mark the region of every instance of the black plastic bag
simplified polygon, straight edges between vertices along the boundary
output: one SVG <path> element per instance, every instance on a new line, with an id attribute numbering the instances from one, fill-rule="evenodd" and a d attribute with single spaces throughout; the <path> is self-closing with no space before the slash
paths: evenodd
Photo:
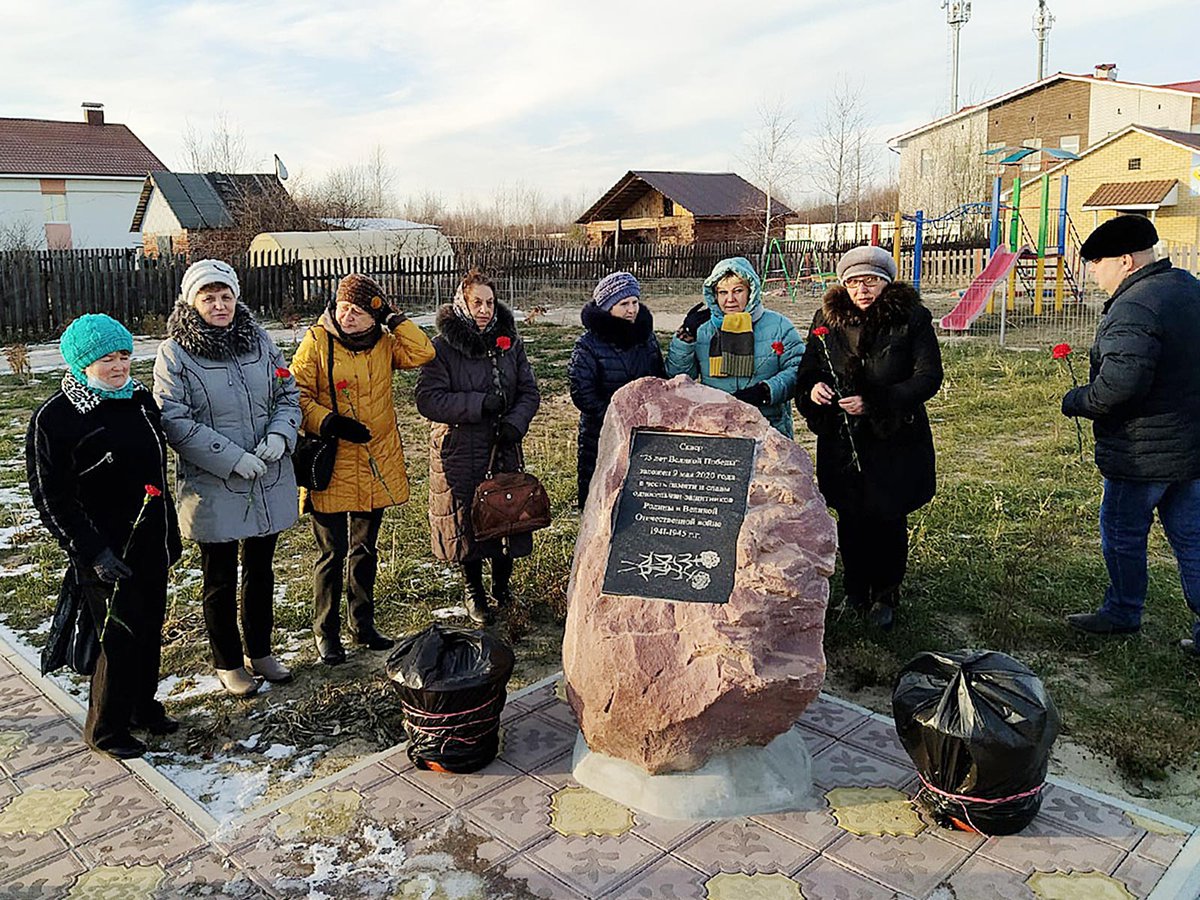
<path id="1" fill-rule="evenodd" d="M 94 673 L 100 650 L 99 639 L 92 612 L 76 580 L 74 566 L 70 565 L 64 575 L 46 643 L 43 647 L 41 655 L 41 674 L 45 675 L 67 666 L 79 674 L 89 676 Z"/>
<path id="2" fill-rule="evenodd" d="M 404 727 L 409 739 L 408 756 L 419 768 L 456 773 L 471 773 L 488 765 L 497 755 L 499 719 L 506 699 L 506 685 L 514 667 L 513 650 L 485 632 L 434 625 L 400 640 L 387 660 L 387 673 L 400 692 L 405 715 Z"/>
<path id="3" fill-rule="evenodd" d="M 899 672 L 893 693 L 893 713 L 899 738 L 922 778 L 923 786 L 917 797 L 942 827 L 958 827 L 988 835 L 1014 834 L 1027 826 L 1039 810 L 1051 748 L 1059 732 L 1060 718 L 1040 679 L 1028 667 L 1004 653 L 982 650 L 960 650 L 945 653 L 929 652 L 918 654 Z"/>

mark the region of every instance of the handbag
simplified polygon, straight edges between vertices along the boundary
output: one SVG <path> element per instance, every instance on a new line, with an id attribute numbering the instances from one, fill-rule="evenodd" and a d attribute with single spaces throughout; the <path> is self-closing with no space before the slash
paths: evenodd
<path id="1" fill-rule="evenodd" d="M 297 485 L 310 490 L 319 491 L 326 489 L 332 480 L 338 444 L 337 437 L 314 435 L 308 432 L 299 435 L 292 459 Z M 337 414 L 338 410 L 333 378 L 333 335 L 328 333 L 328 368 L 329 384 L 333 413 Z"/>
<path id="2" fill-rule="evenodd" d="M 485 541 L 529 532 L 549 526 L 551 520 L 549 498 L 543 486 L 535 476 L 524 471 L 524 460 L 521 445 L 517 445 L 518 471 L 495 473 L 497 447 L 493 444 L 487 471 L 483 480 L 475 489 L 471 510 L 471 523 L 476 541 Z"/>

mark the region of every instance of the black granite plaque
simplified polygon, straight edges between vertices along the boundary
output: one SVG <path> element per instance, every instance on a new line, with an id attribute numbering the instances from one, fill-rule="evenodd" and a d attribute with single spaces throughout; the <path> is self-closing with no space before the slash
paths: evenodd
<path id="1" fill-rule="evenodd" d="M 732 590 L 736 565 L 736 543 L 745 514 L 755 446 L 755 439 L 720 437 L 638 429 L 633 434 L 629 468 L 616 505 L 612 538 L 602 589 L 604 593 L 689 602 L 727 603 Z"/>

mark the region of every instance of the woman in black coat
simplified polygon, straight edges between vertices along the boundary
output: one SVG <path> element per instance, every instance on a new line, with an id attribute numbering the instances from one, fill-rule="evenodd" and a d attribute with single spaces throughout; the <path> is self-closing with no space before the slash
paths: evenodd
<path id="1" fill-rule="evenodd" d="M 892 627 L 906 569 L 908 546 L 907 515 L 927 503 L 935 493 L 935 457 L 932 436 L 924 405 L 939 389 L 943 376 L 940 351 L 930 314 L 911 285 L 894 281 L 897 269 L 890 254 L 878 247 L 858 247 L 844 254 L 837 266 L 839 283 L 828 291 L 813 319 L 797 382 L 797 406 L 817 438 L 817 479 L 828 505 L 837 510 L 845 602 L 885 630 Z"/>
<path id="2" fill-rule="evenodd" d="M 532 553 L 531 533 L 480 542 L 474 539 L 470 515 L 475 488 L 484 480 L 494 457 L 495 471 L 513 471 L 519 464 L 521 442 L 540 404 L 540 393 L 510 309 L 495 299 L 492 281 L 473 269 L 461 282 L 453 303 L 442 306 L 436 317 L 439 335 L 433 339 L 436 357 L 422 367 L 415 394 L 417 410 L 432 422 L 430 439 L 429 504 L 432 550 L 437 559 L 461 563 L 467 587 L 465 606 L 472 620 L 485 625 L 493 619 L 483 581 L 483 560 L 491 559 L 492 597 L 500 607 L 511 603 L 510 581 L 514 559 Z"/>
<path id="3" fill-rule="evenodd" d="M 571 400 L 581 413 L 578 429 L 577 504 L 581 509 L 585 504 L 595 467 L 599 437 L 605 414 L 614 393 L 630 382 L 645 376 L 666 377 L 661 347 L 653 330 L 653 317 L 648 308 L 640 303 L 640 285 L 632 274 L 617 271 L 601 279 L 593 293 L 593 299 L 582 307 L 581 319 L 586 331 L 576 341 L 568 367 Z"/>
<path id="4" fill-rule="evenodd" d="M 44 673 L 70 662 L 92 676 L 84 738 L 91 748 L 120 759 L 141 756 L 147 746 L 129 733 L 132 727 L 163 735 L 180 727 L 156 699 L 169 566 L 181 556 L 180 533 L 167 485 L 167 452 L 158 409 L 149 390 L 130 378 L 131 334 L 107 315 L 84 315 L 65 330 L 59 346 L 70 368 L 57 391 L 34 414 L 27 431 L 26 464 L 32 498 L 44 524 L 65 550 L 69 561 L 43 663 Z"/>

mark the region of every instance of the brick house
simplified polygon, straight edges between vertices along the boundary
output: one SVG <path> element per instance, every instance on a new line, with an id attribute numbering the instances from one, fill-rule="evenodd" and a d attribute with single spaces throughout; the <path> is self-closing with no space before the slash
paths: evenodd
<path id="1" fill-rule="evenodd" d="M 261 231 L 288 230 L 299 226 L 302 216 L 276 174 L 177 173 L 159 172 L 145 178 L 128 231 L 141 232 L 143 251 L 150 256 L 169 253 L 185 255 L 193 259 L 206 257 L 227 258 L 246 252 L 252 238 Z"/>
<path id="2" fill-rule="evenodd" d="M 655 171 L 630 171 L 575 221 L 586 228 L 587 243 L 592 246 L 606 246 L 615 243 L 653 243 L 686 244 L 709 241 L 737 240 L 762 235 L 767 199 L 765 193 L 735 173 L 706 173 Z M 780 238 L 784 236 L 786 217 L 796 215 L 791 209 L 776 199 L 771 204 L 771 235 Z"/>
<path id="3" fill-rule="evenodd" d="M 120 248 L 140 245 L 139 236 L 129 234 L 129 221 L 148 173 L 166 171 L 166 167 L 126 125 L 106 122 L 102 103 L 84 103 L 84 120 L 80 122 L 0 117 L 0 227 L 11 239 L 54 249 Z"/>
<path id="4" fill-rule="evenodd" d="M 1010 146 L 1058 148 L 1079 154 L 1132 124 L 1185 132 L 1200 131 L 1200 81 L 1153 85 L 1119 81 L 1115 65 L 1104 64 L 1089 75 L 1059 73 L 926 124 L 891 139 L 888 144 L 899 151 L 900 208 L 907 214 L 919 209 L 937 215 L 964 203 L 988 201 L 996 169 L 982 153 L 988 149 Z M 1035 154 L 1023 167 L 1007 166 L 1000 172 L 1006 192 L 1018 173 L 1027 180 L 1052 164 Z"/>

